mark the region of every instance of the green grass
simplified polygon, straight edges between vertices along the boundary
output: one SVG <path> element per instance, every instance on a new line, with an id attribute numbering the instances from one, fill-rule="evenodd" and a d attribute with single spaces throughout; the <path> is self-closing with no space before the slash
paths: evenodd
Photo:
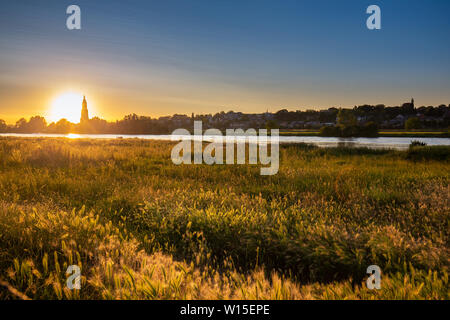
<path id="1" fill-rule="evenodd" d="M 340 148 L 324 149 L 303 145 L 282 145 L 279 174 L 272 176 L 259 176 L 259 166 L 241 165 L 232 166 L 220 165 L 175 166 L 170 159 L 171 142 L 131 140 L 91 140 L 2 138 L 0 145 L 0 298 L 71 299 L 401 299 L 448 299 L 450 176 L 449 147 L 424 147 L 403 152 L 397 151 Z M 374 263 L 382 269 L 382 290 L 372 291 L 365 288 L 366 268 Z M 72 291 L 65 288 L 66 270 L 71 263 L 82 267 L 82 289 Z"/>

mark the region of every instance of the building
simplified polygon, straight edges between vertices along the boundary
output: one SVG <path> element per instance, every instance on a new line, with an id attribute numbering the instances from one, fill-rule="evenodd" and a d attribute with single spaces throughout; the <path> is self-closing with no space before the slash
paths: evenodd
<path id="1" fill-rule="evenodd" d="M 87 106 L 87 102 L 84 95 L 82 103 L 82 107 L 81 114 L 80 123 L 85 123 L 89 121 L 89 115 Z"/>

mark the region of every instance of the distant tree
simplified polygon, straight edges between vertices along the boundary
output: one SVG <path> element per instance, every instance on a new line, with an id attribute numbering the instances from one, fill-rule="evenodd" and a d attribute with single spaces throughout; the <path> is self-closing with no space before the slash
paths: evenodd
<path id="1" fill-rule="evenodd" d="M 41 133 L 46 131 L 47 125 L 45 118 L 44 118 L 40 116 L 34 116 L 33 118 L 32 116 L 28 122 L 26 119 L 22 118 L 16 122 L 15 129 L 17 132 L 26 133 Z"/>
<path id="2" fill-rule="evenodd" d="M 275 113 L 275 118 L 279 121 L 289 121 L 291 117 L 290 114 L 290 113 L 287 109 L 283 109 L 278 111 Z"/>
<path id="3" fill-rule="evenodd" d="M 414 102 L 413 100 L 409 103 L 404 103 L 401 108 L 402 108 L 402 113 L 405 114 L 410 114 L 414 113 Z"/>
<path id="4" fill-rule="evenodd" d="M 405 123 L 405 128 L 406 130 L 419 129 L 421 127 L 420 120 L 416 117 L 411 117 L 413 118 L 409 118 Z"/>
<path id="5" fill-rule="evenodd" d="M 55 125 L 55 133 L 62 133 L 66 134 L 69 133 L 73 130 L 73 124 L 67 120 L 65 119 L 60 119 Z"/>
<path id="6" fill-rule="evenodd" d="M 108 124 L 106 120 L 101 119 L 97 117 L 96 117 L 89 119 L 89 128 L 91 132 L 96 133 L 105 133 L 109 131 Z"/>
<path id="7" fill-rule="evenodd" d="M 337 114 L 338 114 L 338 110 L 334 108 L 329 108 L 328 110 L 320 112 L 319 115 L 319 121 L 322 122 L 333 122 L 333 124 L 336 120 Z"/>
<path id="8" fill-rule="evenodd" d="M 364 116 L 369 114 L 373 111 L 374 107 L 370 105 L 364 104 L 366 105 L 357 106 L 353 107 L 355 108 L 353 109 L 356 114 L 360 116 Z"/>
<path id="9" fill-rule="evenodd" d="M 337 137 L 341 136 L 341 131 L 339 127 L 333 126 L 323 126 L 320 130 L 319 134 L 320 136 L 329 137 Z"/>
<path id="10" fill-rule="evenodd" d="M 378 125 L 374 122 L 372 121 L 367 123 L 361 128 L 360 129 L 360 135 L 366 137 L 374 137 L 378 136 Z"/>
<path id="11" fill-rule="evenodd" d="M 351 126 L 341 126 L 341 136 L 344 137 L 355 137 L 360 136 L 360 127 L 356 126 L 357 125 L 353 125 Z"/>
<path id="12" fill-rule="evenodd" d="M 3 133 L 7 132 L 8 128 L 8 127 L 5 121 L 1 119 L 0 120 L 0 133 Z"/>
<path id="13" fill-rule="evenodd" d="M 271 120 L 267 121 L 265 126 L 267 130 L 276 129 L 280 128 L 279 127 L 279 126 L 275 121 Z"/>
<path id="14" fill-rule="evenodd" d="M 44 118 L 40 116 L 35 116 L 31 118 L 30 119 L 28 123 L 26 131 L 30 133 L 40 133 L 45 132 L 47 125 L 45 118 Z"/>
<path id="15" fill-rule="evenodd" d="M 339 126 L 344 127 L 349 127 L 354 126 L 357 124 L 357 120 L 352 110 L 346 109 L 340 109 L 337 116 L 337 122 Z"/>
<path id="16" fill-rule="evenodd" d="M 15 125 L 15 130 L 18 132 L 26 132 L 28 123 L 26 119 L 24 118 L 22 118 L 18 120 Z"/>

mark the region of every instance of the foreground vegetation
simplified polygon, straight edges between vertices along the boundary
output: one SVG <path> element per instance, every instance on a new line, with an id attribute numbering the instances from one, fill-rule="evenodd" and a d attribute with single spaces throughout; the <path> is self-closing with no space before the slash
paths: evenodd
<path id="1" fill-rule="evenodd" d="M 259 166 L 242 165 L 238 166 L 174 166 L 170 159 L 171 143 L 135 140 L 92 140 L 0 138 L 0 298 L 5 299 L 356 299 L 448 299 L 450 180 L 449 147 L 414 147 L 405 152 L 362 149 L 321 149 L 304 145 L 282 146 L 280 172 L 274 176 L 259 176 Z M 383 272 L 381 290 L 368 290 L 365 285 L 366 267 L 377 264 Z M 82 268 L 81 290 L 69 290 L 66 286 L 66 268 L 74 263 Z"/>

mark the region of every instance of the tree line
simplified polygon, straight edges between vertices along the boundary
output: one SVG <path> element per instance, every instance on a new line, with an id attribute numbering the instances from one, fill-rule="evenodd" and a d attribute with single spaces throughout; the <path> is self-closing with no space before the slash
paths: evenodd
<path id="1" fill-rule="evenodd" d="M 450 106 L 442 105 L 436 107 L 432 106 L 415 108 L 413 102 L 401 106 L 387 107 L 383 105 L 366 105 L 356 106 L 352 109 L 332 108 L 324 110 L 289 111 L 285 108 L 274 113 L 248 114 L 233 111 L 191 116 L 176 114 L 172 116 L 154 118 L 133 114 L 127 115 L 123 119 L 111 122 L 95 117 L 84 123 L 80 124 L 72 123 L 64 119 L 49 124 L 43 116 L 34 116 L 27 120 L 23 117 L 13 125 L 8 125 L 4 120 L 0 120 L 0 133 L 57 133 L 61 134 L 72 133 L 125 134 L 169 134 L 177 128 L 185 128 L 191 131 L 194 120 L 202 121 L 205 128 L 214 127 L 222 130 L 233 127 L 250 128 L 261 128 L 265 127 L 274 128 L 315 128 L 320 129 L 321 134 L 327 136 L 376 136 L 379 128 L 403 128 L 407 129 L 434 128 L 447 129 L 450 124 Z"/>

